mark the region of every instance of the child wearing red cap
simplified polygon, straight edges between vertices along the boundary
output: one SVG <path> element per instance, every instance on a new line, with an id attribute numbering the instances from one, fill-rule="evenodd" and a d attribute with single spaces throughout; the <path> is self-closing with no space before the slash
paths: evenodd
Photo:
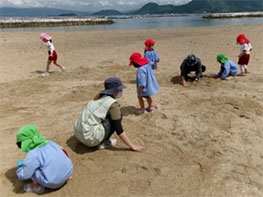
<path id="1" fill-rule="evenodd" d="M 137 73 L 136 81 L 137 89 L 137 97 L 139 102 L 140 108 L 141 109 L 137 109 L 136 114 L 138 115 L 142 114 L 146 112 L 151 112 L 153 111 L 152 104 L 152 100 L 151 96 L 152 96 L 157 93 L 160 89 L 157 81 L 153 72 L 152 67 L 154 63 L 145 58 L 142 57 L 140 53 L 136 52 L 130 56 L 130 64 L 128 65 L 132 65 L 136 68 L 138 68 Z M 143 98 L 146 98 L 148 105 L 149 106 L 145 109 Z"/>
<path id="2" fill-rule="evenodd" d="M 240 69 L 241 71 L 240 75 L 243 76 L 247 73 L 248 73 L 247 66 L 249 62 L 250 57 L 250 53 L 252 49 L 252 47 L 249 40 L 248 39 L 244 34 L 239 34 L 236 39 L 236 43 L 241 45 L 241 49 L 240 53 L 238 57 L 239 57 L 238 64 L 240 65 Z"/>
<path id="3" fill-rule="evenodd" d="M 52 62 L 61 69 L 60 70 L 60 71 L 64 71 L 65 69 L 66 68 L 62 66 L 57 63 L 57 54 L 55 50 L 54 45 L 53 45 L 51 36 L 50 36 L 45 33 L 41 33 L 40 35 L 40 39 L 45 43 L 48 49 L 48 53 L 49 55 L 47 64 L 46 68 L 46 72 L 42 73 L 42 76 L 47 77 L 45 76 L 49 76 L 49 69 L 50 65 Z"/>
<path id="4" fill-rule="evenodd" d="M 144 58 L 145 58 L 154 63 L 152 69 L 154 70 L 158 69 L 157 64 L 160 60 L 160 59 L 157 53 L 153 48 L 153 47 L 155 43 L 155 41 L 151 39 L 147 39 L 145 42 Z"/>

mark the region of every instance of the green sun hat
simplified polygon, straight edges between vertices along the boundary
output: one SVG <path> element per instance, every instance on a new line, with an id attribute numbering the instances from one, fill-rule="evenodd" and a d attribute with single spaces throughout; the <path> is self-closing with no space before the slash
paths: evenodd
<path id="1" fill-rule="evenodd" d="M 226 63 L 229 59 L 223 54 L 218 54 L 217 57 L 217 61 L 221 62 L 222 63 Z"/>
<path id="2" fill-rule="evenodd" d="M 16 143 L 21 142 L 21 147 L 22 151 L 27 152 L 34 149 L 34 148 L 43 146 L 50 142 L 46 139 L 46 138 L 39 134 L 38 129 L 36 126 L 32 125 L 26 125 L 19 130 L 16 135 Z"/>

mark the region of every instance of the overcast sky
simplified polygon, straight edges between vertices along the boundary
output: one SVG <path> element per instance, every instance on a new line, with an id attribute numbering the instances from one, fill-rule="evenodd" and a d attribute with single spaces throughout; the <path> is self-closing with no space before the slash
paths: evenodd
<path id="1" fill-rule="evenodd" d="M 62 9 L 74 10 L 87 11 L 92 12 L 104 9 L 113 9 L 121 11 L 128 11 L 140 8 L 143 5 L 150 2 L 155 2 L 161 5 L 164 4 L 168 4 L 179 5 L 187 3 L 191 1 L 192 0 L 0 0 L 0 7 L 17 7 L 21 8 L 44 7 Z"/>

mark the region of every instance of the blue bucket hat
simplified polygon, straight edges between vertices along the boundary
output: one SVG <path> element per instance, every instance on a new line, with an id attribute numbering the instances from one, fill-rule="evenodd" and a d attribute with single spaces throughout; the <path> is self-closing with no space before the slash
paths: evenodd
<path id="1" fill-rule="evenodd" d="M 101 93 L 109 95 L 113 95 L 116 94 L 121 91 L 125 88 L 126 88 L 126 87 L 118 77 L 111 77 L 107 79 L 104 81 L 104 85 L 105 91 L 104 89 Z"/>

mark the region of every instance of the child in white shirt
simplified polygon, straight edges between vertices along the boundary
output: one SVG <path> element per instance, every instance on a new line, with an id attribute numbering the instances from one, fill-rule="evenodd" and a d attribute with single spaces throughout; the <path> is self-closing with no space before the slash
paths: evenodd
<path id="1" fill-rule="evenodd" d="M 238 57 L 239 58 L 238 63 L 240 67 L 241 72 L 240 75 L 243 76 L 247 73 L 249 73 L 247 69 L 247 66 L 249 62 L 250 57 L 250 53 L 252 49 L 252 47 L 249 40 L 248 39 L 244 34 L 240 34 L 236 39 L 236 43 L 241 45 L 241 49 L 240 53 Z"/>
<path id="2" fill-rule="evenodd" d="M 65 69 L 66 68 L 62 66 L 57 63 L 57 54 L 55 50 L 54 45 L 53 45 L 51 36 L 50 36 L 45 33 L 41 33 L 40 35 L 40 39 L 44 42 L 48 49 L 48 54 L 49 54 L 46 70 L 46 72 L 42 73 L 42 76 L 49 76 L 49 70 L 51 62 L 52 62 L 61 69 L 60 70 L 60 71 L 64 71 Z"/>

